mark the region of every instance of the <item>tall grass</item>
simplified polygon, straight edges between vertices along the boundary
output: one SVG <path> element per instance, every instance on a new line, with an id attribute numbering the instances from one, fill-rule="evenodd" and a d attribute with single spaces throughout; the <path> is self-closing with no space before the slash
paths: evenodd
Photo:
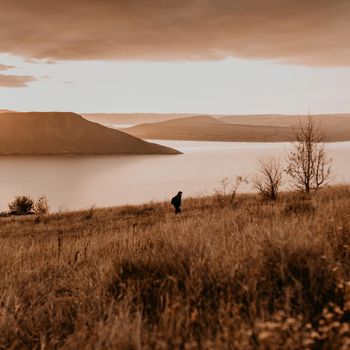
<path id="1" fill-rule="evenodd" d="M 103 349 L 257 349 L 349 349 L 350 343 L 350 188 L 345 185 L 321 190 L 312 198 L 293 193 L 282 193 L 277 203 L 263 202 L 257 195 L 238 195 L 235 202 L 223 206 L 215 197 L 192 198 L 184 201 L 182 215 L 175 216 L 167 203 L 155 203 L 139 206 L 129 206 L 43 216 L 38 220 L 33 217 L 3 218 L 0 222 L 0 348 L 76 349 L 80 348 Z"/>

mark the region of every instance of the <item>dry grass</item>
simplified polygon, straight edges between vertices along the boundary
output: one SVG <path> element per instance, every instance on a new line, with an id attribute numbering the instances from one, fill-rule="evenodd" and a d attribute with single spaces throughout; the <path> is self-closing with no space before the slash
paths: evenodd
<path id="1" fill-rule="evenodd" d="M 199 349 L 350 349 L 350 187 L 340 186 L 323 190 L 310 199 L 291 193 L 282 194 L 277 203 L 263 202 L 255 195 L 237 195 L 234 205 L 219 206 L 214 197 L 188 199 L 184 203 L 184 214 L 175 217 L 168 203 L 161 203 L 105 209 L 91 209 L 85 212 L 65 213 L 37 217 L 5 218 L 0 221 L 0 348 L 71 349 Z"/>

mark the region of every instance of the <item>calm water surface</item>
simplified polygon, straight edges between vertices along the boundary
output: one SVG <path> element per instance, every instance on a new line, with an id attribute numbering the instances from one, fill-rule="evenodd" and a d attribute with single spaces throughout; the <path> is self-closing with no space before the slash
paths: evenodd
<path id="1" fill-rule="evenodd" d="M 112 156 L 87 156 L 23 157 L 0 157 L 0 211 L 7 210 L 7 203 L 11 201 L 15 195 L 29 195 L 36 198 L 41 195 L 47 195 L 52 210 L 65 209 L 71 210 L 85 208 L 95 205 L 100 207 L 148 202 L 152 200 L 167 200 L 179 190 L 184 191 L 184 196 L 213 193 L 214 189 L 220 187 L 219 182 L 225 177 L 233 177 L 237 175 L 250 175 L 255 173 L 257 159 L 266 155 L 270 155 L 284 158 L 284 152 L 288 147 L 288 143 L 242 143 L 220 142 L 172 141 L 154 141 L 155 142 L 181 150 L 184 155 Z M 350 142 L 340 142 L 326 145 L 333 160 L 334 171 L 337 175 L 336 181 L 350 183 Z M 251 191 L 251 186 L 247 185 L 241 191 Z"/>

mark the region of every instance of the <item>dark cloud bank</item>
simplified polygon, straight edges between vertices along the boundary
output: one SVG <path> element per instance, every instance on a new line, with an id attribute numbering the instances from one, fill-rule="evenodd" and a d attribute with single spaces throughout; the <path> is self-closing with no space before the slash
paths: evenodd
<path id="1" fill-rule="evenodd" d="M 27 58 L 51 60 L 111 59 L 171 60 L 216 60 L 228 57 L 237 57 L 257 59 L 270 59 L 291 63 L 311 65 L 350 65 L 350 0 L 94 0 L 20 0 L 0 0 L 0 51 L 23 56 Z"/>

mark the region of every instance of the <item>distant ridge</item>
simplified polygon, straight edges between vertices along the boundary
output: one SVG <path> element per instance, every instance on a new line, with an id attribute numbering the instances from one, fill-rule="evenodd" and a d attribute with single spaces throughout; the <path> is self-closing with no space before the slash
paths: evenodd
<path id="1" fill-rule="evenodd" d="M 214 117 L 205 115 L 174 119 L 162 122 L 141 124 L 131 127 L 122 130 L 139 138 L 152 139 L 188 140 L 209 141 L 269 142 L 277 142 L 292 141 L 295 128 L 305 116 L 260 115 L 252 116 L 219 116 Z M 315 115 L 314 119 L 324 133 L 326 141 L 345 141 L 350 140 L 350 115 Z"/>
<path id="2" fill-rule="evenodd" d="M 173 154 L 179 154 L 180 152 L 174 149 L 156 144 L 147 142 L 117 130 L 111 129 L 103 126 L 99 124 L 87 121 L 78 114 L 65 112 L 40 112 L 18 113 L 6 113 L 0 113 L 0 155 L 40 155 L 63 154 Z"/>
<path id="3" fill-rule="evenodd" d="M 256 125 L 279 126 L 293 126 L 298 124 L 302 118 L 308 117 L 305 115 L 272 115 L 267 114 L 265 115 L 239 115 L 219 116 L 218 119 L 227 123 L 234 124 Z M 336 127 L 340 125 L 344 126 L 350 123 L 350 114 L 321 114 L 319 115 L 312 115 L 313 118 L 323 126 L 330 127 L 328 126 Z"/>
<path id="4" fill-rule="evenodd" d="M 122 129 L 127 133 L 141 138 L 150 139 L 190 140 L 207 141 L 281 141 L 290 139 L 291 129 L 287 128 L 262 126 L 258 127 L 246 125 L 231 125 L 217 118 L 209 116 L 195 116 L 183 118 L 175 119 L 158 123 L 150 123 L 137 125 L 133 127 Z"/>
<path id="5" fill-rule="evenodd" d="M 177 119 L 173 119 L 166 121 L 159 122 L 157 125 L 163 125 L 167 127 L 171 126 L 175 127 L 177 126 L 181 127 L 185 126 L 186 127 L 193 126 L 197 127 L 199 124 L 201 127 L 210 126 L 214 126 L 227 124 L 225 122 L 217 118 L 211 116 L 205 115 L 195 115 L 197 116 L 179 118 Z M 155 123 L 151 123 L 150 125 L 155 125 Z"/>
<path id="6" fill-rule="evenodd" d="M 88 120 L 105 125 L 120 124 L 133 124 L 148 123 L 159 122 L 174 119 L 181 118 L 187 116 L 191 118 L 192 114 L 172 113 L 81 113 L 82 117 Z"/>

